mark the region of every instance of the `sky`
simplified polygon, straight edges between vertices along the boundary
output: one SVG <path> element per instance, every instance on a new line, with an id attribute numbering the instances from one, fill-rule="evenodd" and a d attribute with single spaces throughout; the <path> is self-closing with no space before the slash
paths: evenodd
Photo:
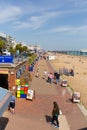
<path id="1" fill-rule="evenodd" d="M 4 33 L 10 36 L 11 36 L 19 42 L 23 42 L 28 45 L 40 45 L 42 49 L 49 50 L 74 50 L 87 49 L 87 0 L 0 0 L 0 32 Z"/>

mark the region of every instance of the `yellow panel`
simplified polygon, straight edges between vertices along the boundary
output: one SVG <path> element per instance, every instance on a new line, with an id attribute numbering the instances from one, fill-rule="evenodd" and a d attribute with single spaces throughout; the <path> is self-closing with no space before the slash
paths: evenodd
<path id="1" fill-rule="evenodd" d="M 20 94 L 20 91 L 18 89 L 17 94 Z"/>
<path id="2" fill-rule="evenodd" d="M 16 85 L 20 85 L 20 79 L 16 79 Z"/>
<path id="3" fill-rule="evenodd" d="M 20 94 L 17 94 L 17 98 L 20 98 Z"/>

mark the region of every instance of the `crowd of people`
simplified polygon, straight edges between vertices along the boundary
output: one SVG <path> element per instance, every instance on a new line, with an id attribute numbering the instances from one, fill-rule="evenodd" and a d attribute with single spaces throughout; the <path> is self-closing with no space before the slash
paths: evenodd
<path id="1" fill-rule="evenodd" d="M 58 86 L 58 84 L 60 81 L 60 74 L 59 73 L 55 71 L 54 74 L 50 73 L 48 73 L 48 82 L 52 84 L 54 81 Z"/>
<path id="2" fill-rule="evenodd" d="M 43 75 L 43 79 L 47 80 L 51 85 L 54 81 L 58 86 L 58 84 L 60 81 L 60 75 L 56 70 L 54 73 L 50 72 L 51 73 L 47 72 L 47 70 L 45 68 Z M 40 72 L 39 68 L 37 68 L 36 72 L 36 76 L 38 79 L 39 75 L 39 70 Z"/>

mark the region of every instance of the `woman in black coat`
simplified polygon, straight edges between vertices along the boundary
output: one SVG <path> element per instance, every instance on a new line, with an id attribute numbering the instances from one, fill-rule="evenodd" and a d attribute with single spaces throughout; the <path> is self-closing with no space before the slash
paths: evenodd
<path id="1" fill-rule="evenodd" d="M 56 123 L 55 127 L 58 128 L 59 126 L 58 116 L 59 114 L 59 108 L 57 102 L 53 102 L 54 108 L 53 106 L 52 115 L 52 123 L 53 125 L 55 120 L 56 122 Z"/>

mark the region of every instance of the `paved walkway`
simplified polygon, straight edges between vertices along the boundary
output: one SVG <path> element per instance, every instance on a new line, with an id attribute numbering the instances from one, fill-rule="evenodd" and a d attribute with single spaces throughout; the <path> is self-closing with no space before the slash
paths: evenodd
<path id="1" fill-rule="evenodd" d="M 49 122 L 51 121 L 51 114 L 53 106 L 53 101 L 57 101 L 58 105 L 59 104 L 61 111 L 62 109 L 63 114 L 59 116 L 60 127 L 59 130 L 87 130 L 87 122 L 86 118 L 81 111 L 77 105 L 72 103 L 70 99 L 71 98 L 69 93 L 66 88 L 63 88 L 59 86 L 57 86 L 53 83 L 54 84 L 50 84 L 44 79 L 43 78 L 43 74 L 45 69 L 48 71 L 53 71 L 53 69 L 50 65 L 49 63 L 48 63 L 44 60 L 40 60 L 38 63 L 37 67 L 39 67 L 40 71 L 40 76 L 39 78 L 33 77 L 33 80 L 29 88 L 35 90 L 35 99 L 32 101 L 27 100 L 22 98 L 17 99 L 16 104 L 16 108 L 15 112 L 17 112 L 13 115 L 6 110 L 1 119 L 1 121 L 0 130 L 39 130 L 52 130 L 57 129 L 53 126 L 51 126 Z"/>

